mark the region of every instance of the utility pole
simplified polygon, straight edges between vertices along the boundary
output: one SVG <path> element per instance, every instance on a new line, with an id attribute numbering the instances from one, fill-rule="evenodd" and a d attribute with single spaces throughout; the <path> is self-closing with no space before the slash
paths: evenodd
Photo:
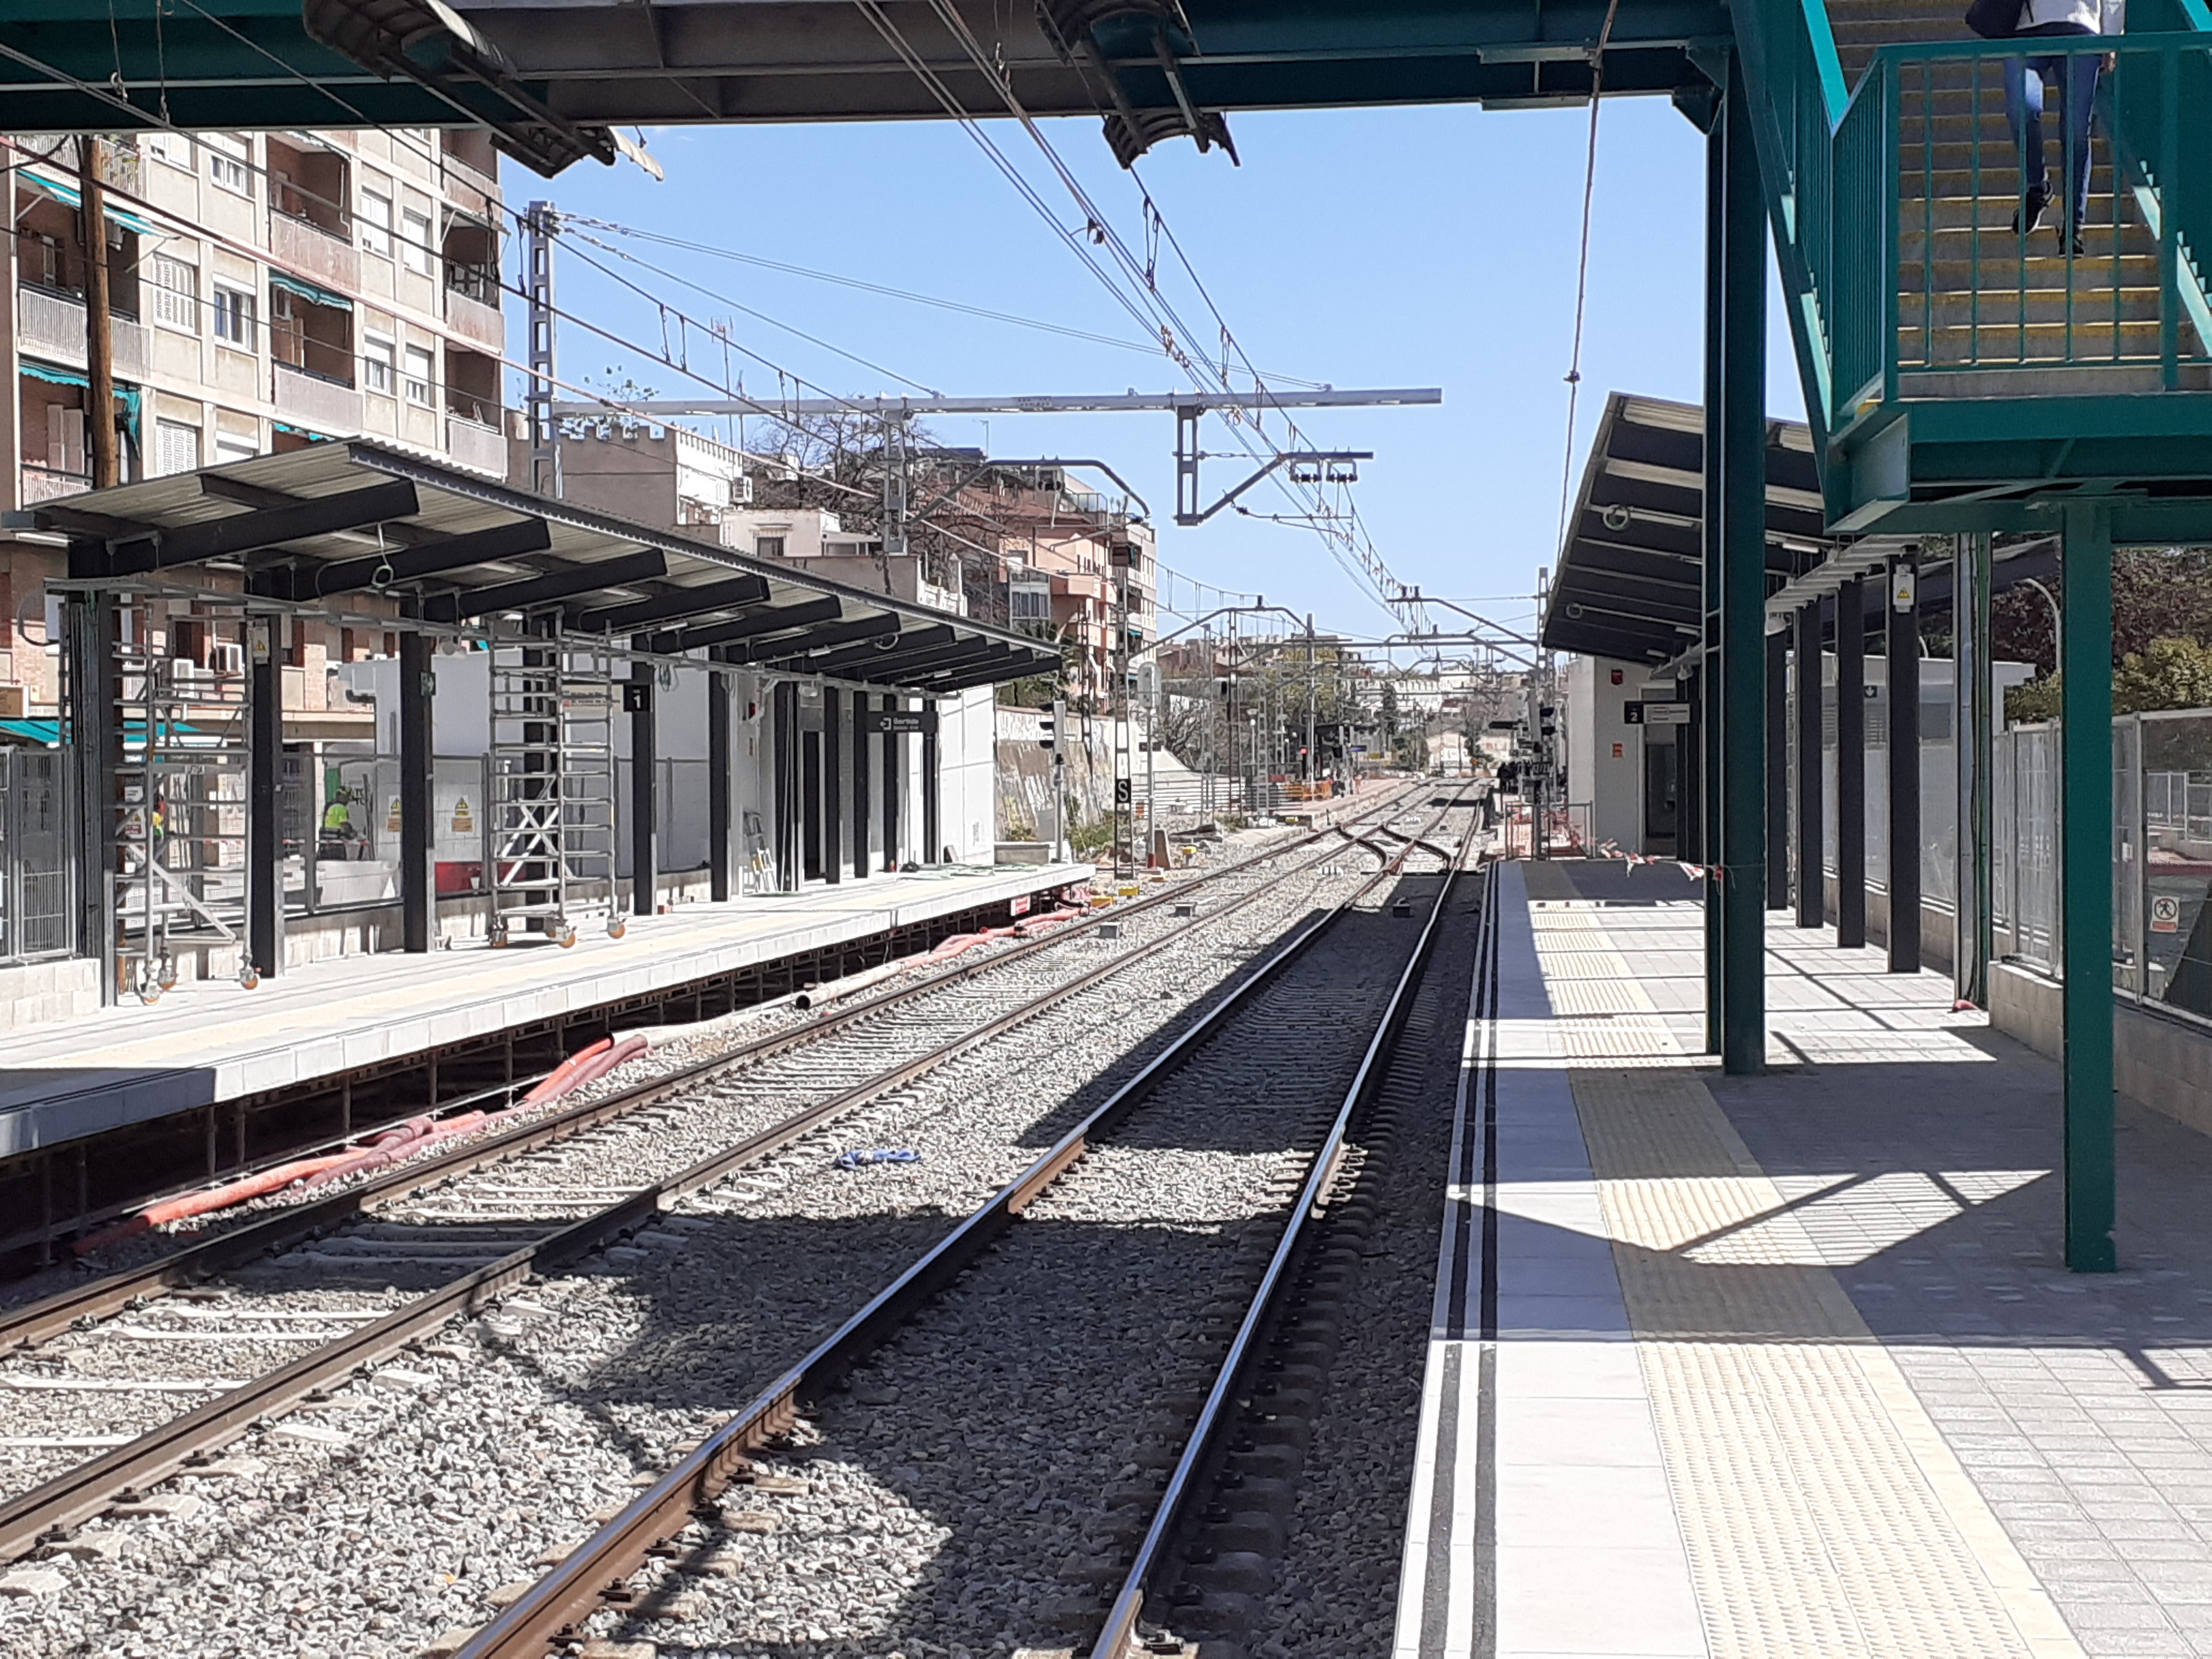
<path id="1" fill-rule="evenodd" d="M 94 489 L 107 488 L 121 482 L 114 412 L 112 334 L 103 177 L 106 145 L 99 137 L 86 136 L 78 142 L 81 210 L 81 236 L 84 254 L 88 377 L 86 422 L 89 464 Z"/>
<path id="2" fill-rule="evenodd" d="M 1304 751 L 1301 770 L 1302 779 L 1308 786 L 1309 801 L 1312 797 L 1311 787 L 1318 776 L 1316 744 L 1317 696 L 1314 617 L 1310 611 L 1306 616 L 1307 700 Z"/>
<path id="3" fill-rule="evenodd" d="M 523 218 L 524 284 L 527 302 L 527 349 L 529 378 L 526 398 L 531 451 L 530 489 L 541 496 L 557 497 L 562 494 L 556 375 L 553 242 L 559 223 L 558 211 L 550 201 L 532 201 Z"/>

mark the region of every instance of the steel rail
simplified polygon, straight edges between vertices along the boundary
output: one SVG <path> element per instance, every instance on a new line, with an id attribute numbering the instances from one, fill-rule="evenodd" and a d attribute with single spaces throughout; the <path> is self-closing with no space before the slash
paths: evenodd
<path id="1" fill-rule="evenodd" d="M 259 1220 L 0 1314 L 0 1355 L 35 1346 L 76 1327 L 82 1320 L 106 1316 L 177 1288 L 189 1287 L 264 1254 L 283 1249 L 444 1180 L 560 1140 L 653 1103 L 669 1094 L 722 1073 L 761 1062 L 836 1034 L 888 1009 L 979 976 L 1171 900 L 1185 900 L 1196 889 L 1249 871 L 1270 860 L 1308 848 L 1338 830 L 1334 825 L 1143 898 L 1107 908 L 998 953 L 941 970 L 912 984 L 865 999 L 601 1099 L 572 1105 L 416 1162 L 403 1162 L 386 1173 L 316 1200 L 286 1207 Z M 1406 792 L 1399 790 L 1376 805 L 1376 813 L 1394 805 Z M 512 1086 L 526 1087 L 538 1079 L 532 1077 Z"/>
<path id="2" fill-rule="evenodd" d="M 1091 1652 L 1090 1659 L 1133 1659 L 1146 1650 L 1138 1627 L 1145 1609 L 1169 1590 L 1182 1565 L 1176 1548 L 1194 1497 L 1208 1489 L 1224 1451 L 1224 1439 L 1237 1420 L 1237 1401 L 1293 1281 L 1293 1269 L 1327 1213 L 1332 1189 L 1352 1128 L 1379 1089 L 1412 1012 L 1467 849 L 1462 846 L 1448 858 L 1445 874 L 1419 938 L 1302 1188 L 1176 1463 Z"/>
<path id="3" fill-rule="evenodd" d="M 802 1403 L 826 1391 L 981 1255 L 1056 1179 L 1081 1159 L 1093 1141 L 1118 1125 L 1350 909 L 1400 868 L 1413 849 L 1408 845 L 1338 906 L 1307 924 L 1024 1171 L 967 1217 L 805 1355 L 456 1650 L 453 1659 L 538 1659 L 642 1565 L 650 1554 L 748 1471 L 747 1453 L 795 1423 Z M 1431 820 L 1425 835 L 1464 803 L 1464 790 Z"/>
<path id="4" fill-rule="evenodd" d="M 692 1165 L 430 1291 L 385 1316 L 76 1467 L 0 1506 L 0 1561 L 14 1558 L 224 1443 L 252 1421 L 280 1412 L 326 1385 L 401 1349 L 454 1318 L 472 1313 L 511 1287 L 636 1228 L 685 1196 L 769 1155 L 850 1110 L 892 1092 L 1243 908 L 1312 866 L 1307 864 L 1279 874 L 1211 911 L 1052 988 L 1004 1013 L 790 1116 Z M 643 1097 L 656 1099 L 702 1074 L 694 1067 L 642 1087 Z M 913 994 L 910 991 L 873 1000 L 875 1006 Z M 709 1072 L 727 1065 L 726 1057 L 708 1064 Z M 1062 933 L 1031 943 L 1055 943 Z"/>

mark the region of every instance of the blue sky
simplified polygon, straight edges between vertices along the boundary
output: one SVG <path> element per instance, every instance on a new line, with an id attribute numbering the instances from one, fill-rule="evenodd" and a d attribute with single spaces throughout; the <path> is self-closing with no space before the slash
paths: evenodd
<path id="1" fill-rule="evenodd" d="M 1498 616 L 1516 612 L 1556 547 L 1587 113 L 1442 108 L 1234 116 L 1242 167 L 1184 142 L 1164 146 L 1140 164 L 1147 187 L 1249 358 L 1265 371 L 1345 386 L 1442 386 L 1442 408 L 1310 412 L 1299 422 L 1316 447 L 1374 450 L 1355 495 L 1378 552 L 1400 579 Z M 1141 343 L 1137 325 L 957 125 L 905 125 L 661 130 L 647 135 L 667 181 L 586 165 L 550 183 L 507 169 L 513 204 L 543 196 L 569 213 Z M 720 295 L 719 301 L 631 267 L 630 274 L 696 318 L 730 317 L 734 340 L 839 394 L 910 391 L 891 374 L 951 394 L 1163 390 L 1186 383 L 1158 349 L 1126 349 L 1003 325 L 691 253 L 607 238 Z M 1694 401 L 1700 396 L 1703 138 L 1662 100 L 1626 98 L 1605 106 L 1601 134 L 1575 471 L 1607 392 L 1616 388 Z M 1182 574 L 1315 613 L 1322 628 L 1381 632 L 1389 619 L 1311 532 L 1223 514 L 1200 528 L 1160 527 L 1162 561 Z M 1006 456 L 1097 456 L 1111 462 L 1165 519 L 1174 501 L 1173 418 L 1165 413 L 944 419 L 940 436 Z M 1054 146 L 1132 246 L 1143 248 L 1139 196 L 1088 119 L 1045 124 Z M 653 307 L 571 258 L 556 273 L 562 307 L 657 346 L 665 324 Z M 561 342 L 563 379 L 633 380 L 672 397 L 700 388 L 570 327 Z M 1018 129 L 997 122 L 990 131 L 1067 225 L 1081 217 Z M 1796 418 L 1802 406 L 1779 316 L 1770 307 L 1770 410 Z M 879 366 L 868 368 L 732 308 L 741 304 Z M 775 373 L 734 355 L 749 391 L 775 389 Z M 1204 315 L 1194 290 L 1162 276 L 1180 314 Z M 1208 464 L 1213 492 L 1242 476 L 1226 459 Z M 1209 422 L 1209 449 L 1228 447 L 1229 434 Z M 720 362 L 693 335 L 692 362 Z"/>

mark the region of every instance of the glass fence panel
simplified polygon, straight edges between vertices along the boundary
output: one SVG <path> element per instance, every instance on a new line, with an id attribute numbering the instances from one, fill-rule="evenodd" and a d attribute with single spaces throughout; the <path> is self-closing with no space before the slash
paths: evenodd
<path id="1" fill-rule="evenodd" d="M 2117 718 L 2112 724 L 2112 969 L 2115 989 L 2141 995 L 2144 986 L 2142 949 L 2143 883 L 2142 874 L 2140 717 Z"/>
<path id="2" fill-rule="evenodd" d="M 1956 908 L 1957 791 L 1954 745 L 1947 742 L 1924 744 L 1921 754 L 1922 879 L 1923 901 Z"/>
<path id="3" fill-rule="evenodd" d="M 2046 970 L 2055 969 L 2058 948 L 2057 731 L 2048 727 L 2023 728 L 2014 733 L 2014 868 L 2016 905 L 2013 931 L 2014 953 L 2026 962 Z"/>

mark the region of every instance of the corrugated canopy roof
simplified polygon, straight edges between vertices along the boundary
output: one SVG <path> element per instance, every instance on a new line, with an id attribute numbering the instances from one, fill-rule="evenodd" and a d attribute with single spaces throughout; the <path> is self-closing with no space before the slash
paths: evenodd
<path id="1" fill-rule="evenodd" d="M 39 507 L 23 518 L 69 538 L 71 577 L 81 580 L 187 584 L 209 569 L 242 573 L 248 595 L 295 606 L 352 593 L 391 597 L 406 617 L 440 628 L 489 630 L 495 617 L 556 618 L 565 631 L 609 635 L 635 651 L 671 657 L 707 652 L 718 660 L 935 695 L 1057 669 L 1060 654 L 1048 643 L 523 491 L 367 441 L 336 441 L 114 488 Z"/>
<path id="2" fill-rule="evenodd" d="M 1703 410 L 1698 405 L 1611 393 L 1586 466 L 1542 624 L 1541 642 L 1550 649 L 1641 662 L 1668 662 L 1697 643 L 1702 629 Z M 1768 568 L 1786 576 L 1803 568 L 1828 544 L 1818 472 L 1808 428 L 1801 422 L 1768 422 L 1766 526 Z"/>

